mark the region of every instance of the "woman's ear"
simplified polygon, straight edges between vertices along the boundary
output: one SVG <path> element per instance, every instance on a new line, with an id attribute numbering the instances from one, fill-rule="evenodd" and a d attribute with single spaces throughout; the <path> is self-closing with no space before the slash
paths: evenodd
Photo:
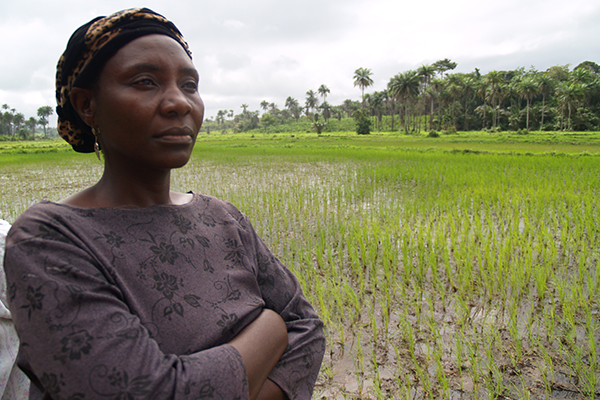
<path id="1" fill-rule="evenodd" d="M 73 107 L 80 117 L 87 125 L 91 127 L 95 127 L 94 108 L 93 110 L 92 94 L 93 96 L 92 90 L 76 87 L 72 87 L 70 94 L 70 100 Z"/>

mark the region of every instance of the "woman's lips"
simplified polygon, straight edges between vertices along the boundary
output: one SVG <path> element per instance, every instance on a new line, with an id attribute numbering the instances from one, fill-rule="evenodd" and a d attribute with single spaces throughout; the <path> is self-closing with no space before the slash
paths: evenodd
<path id="1" fill-rule="evenodd" d="M 172 128 L 167 130 L 156 136 L 156 139 L 167 142 L 174 143 L 192 143 L 193 139 L 192 134 L 192 129 L 185 127 L 181 128 L 177 127 L 178 128 Z"/>

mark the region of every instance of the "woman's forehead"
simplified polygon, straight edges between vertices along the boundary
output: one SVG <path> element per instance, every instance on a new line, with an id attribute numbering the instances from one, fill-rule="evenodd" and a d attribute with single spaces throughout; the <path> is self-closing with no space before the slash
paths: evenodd
<path id="1" fill-rule="evenodd" d="M 166 62 L 180 64 L 181 68 L 194 69 L 192 60 L 182 47 L 173 39 L 164 35 L 148 35 L 136 39 L 124 46 L 108 61 L 107 65 L 117 66 L 121 68 L 127 68 L 142 67 L 148 69 L 159 68 L 161 63 Z"/>

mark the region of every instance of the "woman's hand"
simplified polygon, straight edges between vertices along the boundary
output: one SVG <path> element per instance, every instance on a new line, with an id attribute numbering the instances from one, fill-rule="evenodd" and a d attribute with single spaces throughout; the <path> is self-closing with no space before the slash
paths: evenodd
<path id="1" fill-rule="evenodd" d="M 235 337 L 235 338 L 228 343 L 235 348 L 241 355 L 247 372 L 250 399 L 256 399 L 267 380 L 268 376 L 284 352 L 288 344 L 287 328 L 283 320 L 280 315 L 273 311 L 265 308 L 258 317 Z M 265 389 L 269 389 L 271 385 L 267 385 Z M 277 385 L 273 384 L 278 389 Z"/>

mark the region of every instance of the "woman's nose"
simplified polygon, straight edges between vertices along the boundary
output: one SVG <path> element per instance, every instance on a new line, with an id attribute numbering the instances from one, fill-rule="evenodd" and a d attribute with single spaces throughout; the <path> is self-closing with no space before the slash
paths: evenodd
<path id="1" fill-rule="evenodd" d="M 192 105 L 186 95 L 178 85 L 170 85 L 164 90 L 164 95 L 162 101 L 161 108 L 162 112 L 166 115 L 173 116 L 183 116 L 191 112 Z"/>

